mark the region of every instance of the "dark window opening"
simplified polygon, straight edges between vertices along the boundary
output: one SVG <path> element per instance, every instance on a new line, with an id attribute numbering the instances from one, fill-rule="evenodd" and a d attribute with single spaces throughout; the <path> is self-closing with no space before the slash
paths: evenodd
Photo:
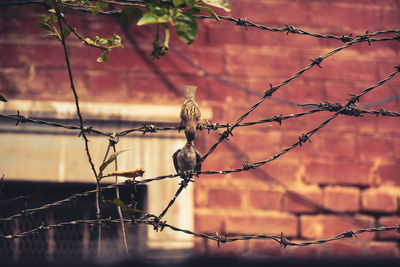
<path id="1" fill-rule="evenodd" d="M 61 226 L 26 237 L 11 239 L 0 239 L 0 262 L 22 263 L 61 262 L 94 261 L 97 254 L 97 246 L 98 226 L 86 224 Z M 30 208 L 34 208 L 66 198 L 76 193 L 80 193 L 95 189 L 95 184 L 71 183 L 61 183 L 13 182 L 4 182 L 4 186 L 0 200 L 0 217 L 4 218 Z M 29 215 L 27 214 L 12 221 L 0 221 L 0 234 L 7 235 L 25 232 L 43 225 L 51 225 L 78 220 L 91 220 L 96 218 L 95 193 L 87 197 L 81 197 L 74 201 Z M 101 260 L 109 262 L 121 260 L 126 257 L 120 223 L 102 225 Z M 125 223 L 127 239 L 130 256 L 142 255 L 146 242 L 146 229 L 144 225 L 136 225 Z M 120 199 L 127 204 L 132 203 L 132 193 L 137 203 L 137 209 L 146 210 L 145 202 L 147 191 L 144 185 L 136 186 L 129 185 L 120 188 Z M 102 203 L 102 218 L 119 219 L 117 207 L 111 203 Z M 111 200 L 115 198 L 115 189 L 109 189 L 102 192 L 103 199 Z M 125 218 L 131 218 L 132 214 L 122 212 Z M 21 196 L 25 197 L 10 201 L 5 201 Z"/>

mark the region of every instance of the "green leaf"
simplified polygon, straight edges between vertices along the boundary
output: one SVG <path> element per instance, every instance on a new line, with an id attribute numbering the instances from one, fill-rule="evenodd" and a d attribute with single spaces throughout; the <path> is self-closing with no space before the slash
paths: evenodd
<path id="1" fill-rule="evenodd" d="M 100 38 L 96 37 L 96 43 L 100 45 L 106 45 L 108 42 L 108 40 L 103 38 Z"/>
<path id="2" fill-rule="evenodd" d="M 196 20 L 194 16 L 187 12 L 184 12 L 177 16 L 175 25 L 176 27 L 176 31 L 180 39 L 187 44 L 188 44 L 192 43 L 195 39 L 198 31 L 198 25 Z"/>
<path id="3" fill-rule="evenodd" d="M 185 0 L 173 0 L 172 2 L 175 7 L 178 7 L 184 4 L 185 2 Z"/>
<path id="4" fill-rule="evenodd" d="M 221 22 L 221 21 L 217 14 L 210 8 L 203 6 L 196 6 L 198 5 L 194 6 L 194 7 L 209 13 L 212 16 L 218 21 Z"/>
<path id="5" fill-rule="evenodd" d="M 208 5 L 224 9 L 225 11 L 230 12 L 231 10 L 229 5 L 228 0 L 202 0 L 202 2 Z"/>
<path id="6" fill-rule="evenodd" d="M 64 36 L 64 38 L 66 38 L 70 35 L 71 31 L 71 29 L 67 26 L 63 26 L 62 28 L 62 32 Z"/>
<path id="7" fill-rule="evenodd" d="M 105 8 L 110 4 L 100 1 L 99 0 L 96 4 L 96 6 L 100 9 Z"/>
<path id="8" fill-rule="evenodd" d="M 7 102 L 7 101 L 1 94 L 0 96 L 0 101 L 3 102 Z"/>
<path id="9" fill-rule="evenodd" d="M 49 24 L 45 22 L 35 22 L 35 25 L 45 30 L 51 31 L 54 32 L 54 28 L 53 28 L 54 26 Z"/>
<path id="10" fill-rule="evenodd" d="M 129 26 L 130 25 L 138 21 L 142 15 L 142 11 L 138 8 L 130 6 L 125 6 L 121 12 L 120 16 L 121 20 L 122 23 Z"/>
<path id="11" fill-rule="evenodd" d="M 135 208 L 130 207 L 123 202 L 123 201 L 118 198 L 116 198 L 112 200 L 104 200 L 104 202 L 114 204 L 120 207 L 123 211 L 133 213 L 137 212 L 140 213 L 144 213 L 144 212 L 138 209 L 133 209 Z"/>
<path id="12" fill-rule="evenodd" d="M 112 153 L 108 159 L 100 166 L 99 171 L 98 179 L 100 180 L 102 178 L 104 169 L 116 159 L 118 155 L 128 150 L 122 150 L 120 151 L 119 151 Z M 97 59 L 98 62 L 101 62 L 107 59 L 107 53 L 105 52 L 103 52 L 102 56 Z M 98 60 L 101 58 L 101 61 Z"/>
<path id="13" fill-rule="evenodd" d="M 166 23 L 171 19 L 168 9 L 164 8 L 158 8 L 160 9 L 149 10 L 145 13 L 137 23 L 138 26 L 149 24 Z"/>
<path id="14" fill-rule="evenodd" d="M 186 5 L 190 7 L 193 7 L 195 3 L 195 0 L 185 0 Z"/>
<path id="15" fill-rule="evenodd" d="M 113 40 L 113 44 L 116 45 L 121 44 L 121 37 L 118 35 L 114 33 Z"/>
<path id="16" fill-rule="evenodd" d="M 97 59 L 96 61 L 100 63 L 106 61 L 108 58 L 107 52 L 103 52 L 101 56 L 97 58 Z"/>

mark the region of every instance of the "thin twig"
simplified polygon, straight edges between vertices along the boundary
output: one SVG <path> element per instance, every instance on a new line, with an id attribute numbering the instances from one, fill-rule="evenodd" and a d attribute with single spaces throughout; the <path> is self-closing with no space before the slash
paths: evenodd
<path id="1" fill-rule="evenodd" d="M 62 16 L 56 7 L 56 13 L 58 17 L 58 22 L 60 30 L 61 40 L 64 51 L 70 82 L 71 88 L 73 92 L 75 100 L 77 114 L 79 118 L 81 134 L 84 140 L 86 152 L 88 160 L 96 179 L 97 184 L 96 202 L 95 200 L 96 208 L 96 214 L 98 222 L 101 218 L 100 203 L 99 197 L 100 193 L 100 185 L 97 174 L 96 170 L 92 161 L 91 155 L 89 150 L 88 139 L 86 136 L 82 115 L 80 111 L 78 96 L 75 88 L 73 79 L 72 72 L 70 65 L 69 58 L 66 46 L 64 33 L 62 29 L 62 21 L 61 23 Z M 100 256 L 101 244 L 101 226 L 102 225 L 98 224 L 98 256 Z M 54 6 L 58 6 L 55 4 L 54 2 Z"/>
<path id="2" fill-rule="evenodd" d="M 129 252 L 127 242 L 126 234 L 122 211 L 120 206 L 117 205 L 117 209 L 120 220 L 123 237 L 123 241 L 126 254 L 129 258 Z M 110 139 L 110 143 L 113 149 L 114 153 L 116 153 L 116 148 L 115 143 L 116 141 Z M 119 187 L 117 187 L 115 188 L 116 192 L 116 195 L 117 199 L 120 199 Z M 115 157 L 115 171 L 118 171 L 117 157 L 116 159 Z M 118 184 L 118 176 L 115 176 L 115 183 Z"/>

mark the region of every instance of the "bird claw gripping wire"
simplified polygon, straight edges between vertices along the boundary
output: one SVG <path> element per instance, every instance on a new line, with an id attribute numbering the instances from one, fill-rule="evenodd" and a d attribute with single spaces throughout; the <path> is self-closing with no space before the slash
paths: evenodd
<path id="1" fill-rule="evenodd" d="M 180 174 L 180 175 L 182 179 L 179 185 L 184 187 L 185 189 L 189 183 L 190 182 L 194 182 L 193 178 L 192 180 L 194 174 L 193 170 L 187 170 L 189 171 L 185 171 L 181 173 Z"/>

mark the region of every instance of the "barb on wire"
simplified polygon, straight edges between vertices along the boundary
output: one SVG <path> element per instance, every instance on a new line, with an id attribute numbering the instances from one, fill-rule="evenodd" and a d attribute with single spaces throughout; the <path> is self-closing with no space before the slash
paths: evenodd
<path id="1" fill-rule="evenodd" d="M 295 104 L 302 107 L 313 107 L 315 108 L 304 112 L 297 113 L 286 115 L 281 114 L 255 121 L 240 123 L 236 127 L 243 127 L 272 122 L 276 122 L 281 125 L 284 120 L 300 117 L 323 111 L 335 112 L 342 108 L 344 104 L 337 103 L 333 104 L 328 102 L 322 102 L 319 104 L 312 103 L 308 104 Z M 176 126 L 156 126 L 151 124 L 147 124 L 143 122 L 143 126 L 122 131 L 115 134 L 116 138 L 124 136 L 134 132 L 139 132 L 143 134 L 150 133 L 155 133 L 163 131 L 182 130 L 183 126 L 180 125 Z M 67 129 L 81 131 L 80 126 L 66 125 L 49 121 L 34 119 L 20 114 L 14 115 L 8 115 L 0 114 L 0 117 L 17 121 L 18 125 L 20 123 L 18 122 L 29 123 L 27 122 L 55 127 L 59 127 Z M 369 110 L 361 109 L 355 105 L 351 105 L 341 112 L 341 114 L 351 116 L 361 116 L 364 114 L 398 117 L 400 113 L 383 109 L 377 110 Z M 211 123 L 206 120 L 206 124 L 200 124 L 197 126 L 197 130 L 207 130 L 209 134 L 211 130 L 215 131 L 219 129 L 226 129 L 229 124 Z M 95 134 L 111 137 L 114 133 L 103 132 L 92 127 L 85 127 L 85 132 Z"/>
<path id="2" fill-rule="evenodd" d="M 393 226 L 386 226 L 354 230 L 350 230 L 336 235 L 330 238 L 298 242 L 292 242 L 282 232 L 278 235 L 270 234 L 243 235 L 239 236 L 233 235 L 225 235 L 221 236 L 216 233 L 216 235 L 210 235 L 179 228 L 162 221 L 158 220 L 157 216 L 150 214 L 145 214 L 142 218 L 135 220 L 135 224 L 145 224 L 153 227 L 157 231 L 161 231 L 165 228 L 169 228 L 173 231 L 180 232 L 202 238 L 204 238 L 220 243 L 243 241 L 253 239 L 270 239 L 280 244 L 281 248 L 286 248 L 288 246 L 303 246 L 316 245 L 339 240 L 355 237 L 359 234 L 365 233 L 389 231 L 396 230 L 400 232 L 400 226 L 397 225 Z M 75 221 L 64 222 L 48 225 L 42 224 L 38 227 L 19 234 L 8 234 L 10 235 L 1 234 L 0 239 L 13 239 L 22 238 L 55 228 L 73 225 L 89 224 L 92 225 L 98 222 L 96 220 L 73 220 Z M 99 223 L 104 224 L 120 223 L 119 219 L 106 218 L 108 219 L 101 219 Z M 132 220 L 124 219 L 123 221 L 127 223 L 132 223 Z"/>
<path id="3" fill-rule="evenodd" d="M 368 37 L 377 35 L 383 33 L 381 31 L 369 34 L 367 32 L 366 35 L 361 35 L 351 41 L 346 43 L 342 46 L 332 50 L 325 54 L 312 61 L 309 65 L 295 73 L 295 74 L 277 85 L 273 86 L 270 83 L 270 88 L 266 90 L 263 96 L 246 112 L 226 131 L 225 131 L 214 145 L 212 145 L 208 152 L 203 156 L 199 163 L 202 164 L 207 157 L 213 152 L 220 143 L 230 135 L 231 135 L 233 130 L 252 112 L 266 99 L 272 96 L 278 89 L 287 84 L 304 73 L 306 71 L 310 69 L 316 65 L 320 66 L 320 63 L 325 59 L 358 42 L 362 42 L 366 37 L 364 36 L 368 35 Z M 373 40 L 369 39 L 371 43 Z M 379 39 L 374 40 L 376 41 Z M 354 100 L 354 98 L 351 99 Z"/>
<path id="4" fill-rule="evenodd" d="M 272 156 L 265 160 L 251 163 L 246 163 L 246 165 L 241 168 L 232 169 L 228 170 L 216 171 L 204 171 L 194 174 L 226 174 L 240 172 L 248 170 L 247 165 L 251 164 L 252 168 L 256 168 L 274 160 L 285 154 L 303 143 L 307 141 L 311 142 L 311 136 L 319 130 L 325 126 L 343 112 L 347 113 L 348 108 L 353 106 L 362 96 L 374 89 L 382 85 L 386 82 L 393 78 L 396 74 L 400 72 L 400 65 L 395 67 L 395 71 L 390 74 L 385 78 L 374 85 L 367 88 L 357 95 L 352 95 L 352 97 L 348 99 L 348 103 L 340 106 L 342 107 L 336 111 L 332 116 L 320 124 L 320 125 L 304 134 L 299 136 L 299 140 L 290 146 L 282 150 L 278 153 Z M 215 146 L 211 147 L 214 148 Z"/>
<path id="5" fill-rule="evenodd" d="M 83 117 L 80 111 L 78 96 L 77 92 L 75 88 L 74 83 L 72 72 L 69 60 L 69 57 L 66 45 L 65 38 L 62 26 L 62 16 L 59 9 L 57 8 L 57 4 L 55 9 L 58 20 L 59 30 L 60 28 L 61 41 L 64 52 L 65 57 L 65 61 L 67 66 L 71 88 L 72 89 L 75 101 L 77 114 L 79 119 L 80 127 L 80 134 L 84 140 L 85 148 L 88 160 L 94 175 L 96 179 L 96 184 L 97 188 L 95 204 L 96 208 L 96 214 L 98 223 L 101 218 L 100 201 L 99 197 L 100 193 L 100 183 L 97 178 L 98 176 L 90 154 L 88 142 L 89 142 L 85 132 L 85 129 L 83 121 Z M 99 223 L 98 228 L 98 256 L 100 256 L 101 244 L 101 226 Z"/>

